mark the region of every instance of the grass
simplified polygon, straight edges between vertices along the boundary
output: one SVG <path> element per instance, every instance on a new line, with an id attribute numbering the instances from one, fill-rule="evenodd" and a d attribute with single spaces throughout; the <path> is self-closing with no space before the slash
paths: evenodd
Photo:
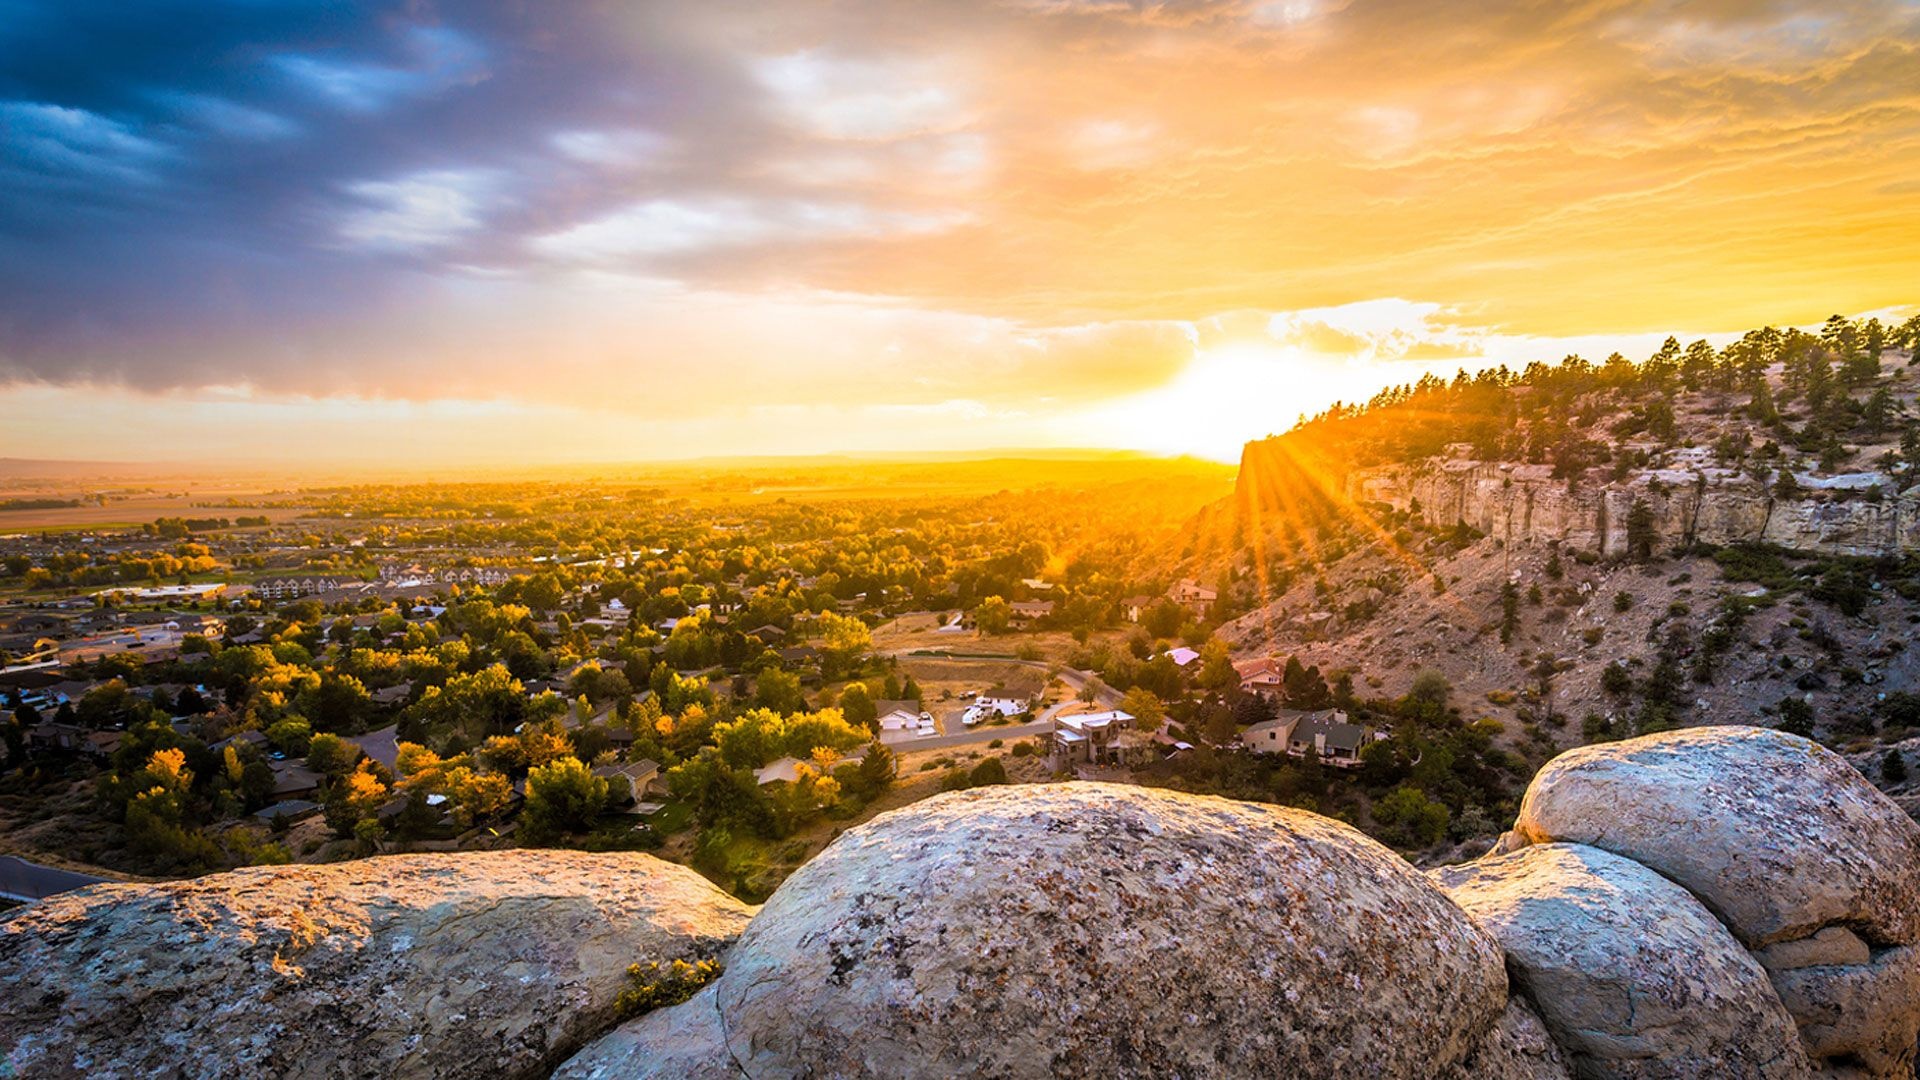
<path id="1" fill-rule="evenodd" d="M 668 803 L 661 809 L 646 819 L 649 825 L 659 834 L 663 836 L 671 835 L 686 830 L 692 823 L 693 809 L 690 804 L 682 801 L 674 801 Z"/>

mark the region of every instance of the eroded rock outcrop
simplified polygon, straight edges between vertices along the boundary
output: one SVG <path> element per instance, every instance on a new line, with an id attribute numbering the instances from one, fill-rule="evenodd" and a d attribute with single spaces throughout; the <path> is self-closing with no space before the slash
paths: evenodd
<path id="1" fill-rule="evenodd" d="M 0 1042 L 19 1076 L 146 1077 L 176 1073 L 206 1077 L 539 1076 L 613 1022 L 613 1003 L 631 963 L 715 955 L 741 932 L 752 911 L 685 868 L 642 855 L 531 851 L 452 855 L 400 855 L 334 865 L 256 868 L 163 885 L 101 885 L 38 902 L 0 921 Z"/>
<path id="2" fill-rule="evenodd" d="M 1920 1025 L 1920 956 L 1920 827 L 1842 758 L 1811 741 L 1772 730 L 1721 726 L 1673 732 L 1572 750 L 1543 766 L 1525 796 L 1514 832 L 1530 842 L 1565 841 L 1591 844 L 1639 862 L 1683 886 L 1705 903 L 1765 964 L 1817 1062 L 1875 1077 L 1909 1076 Z"/>
<path id="3" fill-rule="evenodd" d="M 1103 783 L 999 787 L 941 796 L 853 828 L 785 883 L 756 916 L 687 870 L 644 857 L 545 852 L 395 857 L 334 866 L 263 868 L 175 884 L 99 886 L 0 919 L 0 1036 L 21 1076 L 542 1076 L 577 1078 L 853 1076 L 1356 1076 L 1464 1080 L 1564 1080 L 1569 1076 L 1910 1078 L 1920 1015 L 1920 829 L 1831 754 L 1804 740 L 1748 727 L 1672 733 L 1575 751 L 1543 768 L 1497 853 L 1427 877 L 1353 829 L 1308 813 Z M 724 954 L 725 972 L 690 1001 L 608 1029 L 628 964 Z"/>
<path id="4" fill-rule="evenodd" d="M 730 954 L 712 1000 L 732 1060 L 749 1076 L 1138 1076 L 1430 1077 L 1464 1059 L 1499 1020 L 1508 1000 L 1498 947 L 1424 877 L 1359 832 L 1312 814 L 1101 783 L 976 790 L 937 797 L 848 832 L 781 886 Z M 699 1022 L 649 1017 L 631 1034 L 628 1076 L 664 1076 L 652 1049 Z M 617 1072 L 596 1056 L 600 1076 Z"/>
<path id="5" fill-rule="evenodd" d="M 1776 995 L 1764 969 L 1693 895 L 1640 864 L 1585 845 L 1554 843 L 1434 872 L 1456 901 L 1501 943 L 1521 992 L 1536 1006 L 1557 1043 L 1568 1052 L 1579 1075 L 1588 1078 L 1679 1078 L 1730 1076 L 1791 1080 L 1811 1075 L 1792 1017 Z"/>

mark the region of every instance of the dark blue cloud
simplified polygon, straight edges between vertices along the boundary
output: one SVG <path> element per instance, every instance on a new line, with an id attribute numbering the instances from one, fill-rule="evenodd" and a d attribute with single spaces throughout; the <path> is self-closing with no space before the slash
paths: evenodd
<path id="1" fill-rule="evenodd" d="M 223 359 L 160 343 L 257 341 L 282 335 L 295 357 L 300 333 L 389 303 L 427 268 L 511 263 L 524 257 L 524 237 L 613 206 L 651 185 L 672 186 L 709 165 L 756 122 L 736 65 L 672 37 L 671 23 L 643 9 L 512 3 L 141 2 L 0 0 L 0 379 L 111 378 L 157 387 L 258 373 L 205 371 Z M 677 159 L 679 171 L 622 169 L 620 140 L 667 137 L 685 128 L 695 149 Z M 603 155 L 561 152 L 579 146 L 613 148 Z"/>

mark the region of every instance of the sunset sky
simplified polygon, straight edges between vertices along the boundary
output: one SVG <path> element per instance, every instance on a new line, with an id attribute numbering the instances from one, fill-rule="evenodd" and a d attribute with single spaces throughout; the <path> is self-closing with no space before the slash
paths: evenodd
<path id="1" fill-rule="evenodd" d="M 1241 440 L 1285 428 L 1299 414 L 1437 369 L 1613 352 L 1643 358 L 1667 332 L 1707 336 L 1920 304 L 1920 2 L 1730 3 L 1009 0 L 1005 2 L 525 3 L 0 0 L 0 456 L 105 459 L 493 463 L 633 460 L 703 455 L 1110 445 L 1233 457 Z"/>

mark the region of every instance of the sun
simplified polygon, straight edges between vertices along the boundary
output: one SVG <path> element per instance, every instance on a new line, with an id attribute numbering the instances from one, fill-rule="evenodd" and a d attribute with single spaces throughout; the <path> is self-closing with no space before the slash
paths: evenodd
<path id="1" fill-rule="evenodd" d="M 1238 462 L 1244 444 L 1288 428 L 1299 416 L 1313 414 L 1340 400 L 1366 399 L 1391 380 L 1392 374 L 1374 363 L 1308 352 L 1295 346 L 1241 340 L 1201 350 L 1181 373 L 1164 385 L 1089 411 L 1081 417 L 1085 437 L 1111 445 L 1170 454 L 1185 454 L 1228 463 Z"/>

